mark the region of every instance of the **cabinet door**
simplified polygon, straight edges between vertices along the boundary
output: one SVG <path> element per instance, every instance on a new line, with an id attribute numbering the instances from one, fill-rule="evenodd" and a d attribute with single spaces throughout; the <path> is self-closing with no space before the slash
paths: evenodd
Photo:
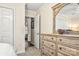
<path id="1" fill-rule="evenodd" d="M 14 40 L 13 42 L 14 37 L 13 39 L 14 32 L 13 34 L 13 32 L 14 28 L 12 27 L 14 27 L 13 24 L 14 23 L 13 18 L 13 9 L 6 8 L 2 7 L 0 7 L 0 43 L 8 43 L 13 45 Z"/>

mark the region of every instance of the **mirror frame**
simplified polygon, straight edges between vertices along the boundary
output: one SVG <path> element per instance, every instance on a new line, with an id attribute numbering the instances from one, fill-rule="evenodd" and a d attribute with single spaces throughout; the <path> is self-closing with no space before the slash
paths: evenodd
<path id="1" fill-rule="evenodd" d="M 55 22 L 56 18 L 56 17 L 61 9 L 65 6 L 71 3 L 58 3 L 52 7 L 53 13 L 53 34 L 56 34 L 56 27 L 55 29 L 56 25 L 56 20 Z"/>

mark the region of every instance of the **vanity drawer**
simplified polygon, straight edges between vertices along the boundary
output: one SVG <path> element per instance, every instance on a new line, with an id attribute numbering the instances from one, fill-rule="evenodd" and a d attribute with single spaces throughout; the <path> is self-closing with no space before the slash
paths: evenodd
<path id="1" fill-rule="evenodd" d="M 77 50 L 75 49 L 74 49 L 67 47 L 60 45 L 58 45 L 58 51 L 69 55 L 69 54 L 72 55 L 76 55 L 77 54 Z"/>
<path id="2" fill-rule="evenodd" d="M 55 37 L 49 36 L 44 36 L 44 38 L 43 36 L 44 40 L 52 41 L 56 41 Z"/>
<path id="3" fill-rule="evenodd" d="M 54 49 L 55 49 L 55 43 L 43 40 L 42 42 L 42 46 L 43 45 L 49 48 Z"/>
<path id="4" fill-rule="evenodd" d="M 76 45 L 77 44 L 78 46 L 79 42 L 79 38 L 57 38 L 57 42 L 61 43 L 65 43 L 71 45 Z"/>
<path id="5" fill-rule="evenodd" d="M 58 56 L 67 56 L 61 53 L 58 53 Z"/>
<path id="6" fill-rule="evenodd" d="M 47 47 L 43 46 L 42 49 L 42 53 L 45 53 L 43 54 L 51 56 L 55 55 L 55 51 Z"/>

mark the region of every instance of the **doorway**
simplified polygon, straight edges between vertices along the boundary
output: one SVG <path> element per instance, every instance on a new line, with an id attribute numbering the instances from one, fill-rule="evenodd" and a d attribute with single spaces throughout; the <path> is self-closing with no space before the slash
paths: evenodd
<path id="1" fill-rule="evenodd" d="M 39 23 L 39 15 L 35 17 L 25 17 L 25 33 L 26 31 L 25 35 L 26 47 L 27 48 L 30 46 L 34 46 L 34 47 L 39 49 L 40 37 L 39 33 L 40 34 L 39 26 L 40 28 Z"/>
<path id="2" fill-rule="evenodd" d="M 34 18 L 31 18 L 31 43 L 30 41 L 31 45 L 35 46 L 34 45 Z"/>

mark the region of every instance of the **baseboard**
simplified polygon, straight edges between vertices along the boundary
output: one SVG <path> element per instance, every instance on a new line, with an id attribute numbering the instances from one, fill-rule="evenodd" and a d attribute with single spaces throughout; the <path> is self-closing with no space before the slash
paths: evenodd
<path id="1" fill-rule="evenodd" d="M 23 51 L 17 51 L 16 54 L 25 53 L 24 49 Z"/>

